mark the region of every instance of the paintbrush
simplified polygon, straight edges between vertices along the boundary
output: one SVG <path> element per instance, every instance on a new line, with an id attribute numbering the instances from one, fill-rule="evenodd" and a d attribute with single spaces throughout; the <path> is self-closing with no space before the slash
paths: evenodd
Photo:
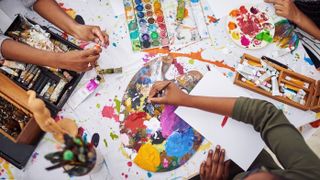
<path id="1" fill-rule="evenodd" d="M 154 97 L 156 96 L 157 97 L 162 97 L 164 95 L 164 91 L 171 83 L 171 81 L 169 81 L 163 88 L 156 93 Z"/>

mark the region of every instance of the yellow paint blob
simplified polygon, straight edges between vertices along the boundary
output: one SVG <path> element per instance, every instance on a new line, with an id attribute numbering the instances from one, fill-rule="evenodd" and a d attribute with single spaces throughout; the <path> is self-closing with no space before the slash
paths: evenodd
<path id="1" fill-rule="evenodd" d="M 240 38 L 240 34 L 237 32 L 232 32 L 232 38 L 236 40 L 239 40 Z"/>
<path id="2" fill-rule="evenodd" d="M 198 151 L 202 151 L 207 150 L 212 146 L 212 143 L 208 142 L 209 143 L 203 144 L 198 148 Z"/>
<path id="3" fill-rule="evenodd" d="M 141 146 L 137 155 L 134 160 L 135 163 L 140 167 L 146 170 L 154 172 L 158 169 L 157 168 L 160 164 L 160 155 L 158 151 L 150 144 L 145 144 Z"/>
<path id="4" fill-rule="evenodd" d="M 74 10 L 70 9 L 69 9 L 65 11 L 71 18 L 75 19 L 76 15 L 76 12 Z"/>

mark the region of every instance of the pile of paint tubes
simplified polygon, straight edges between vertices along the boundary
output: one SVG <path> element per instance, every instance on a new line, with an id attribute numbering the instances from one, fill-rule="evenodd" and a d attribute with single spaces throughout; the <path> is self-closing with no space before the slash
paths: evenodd
<path id="1" fill-rule="evenodd" d="M 268 63 L 260 59 L 260 63 L 255 62 L 247 60 L 237 66 L 236 71 L 242 76 L 241 80 L 251 86 L 255 86 L 260 88 L 272 94 L 272 96 L 282 96 L 302 105 L 305 105 L 305 98 L 307 94 L 303 89 L 298 87 L 308 88 L 309 84 L 289 76 L 285 76 L 285 80 L 289 82 L 297 85 L 297 87 L 289 84 L 283 83 L 279 83 L 279 76 L 280 72 L 276 69 L 268 64 Z"/>

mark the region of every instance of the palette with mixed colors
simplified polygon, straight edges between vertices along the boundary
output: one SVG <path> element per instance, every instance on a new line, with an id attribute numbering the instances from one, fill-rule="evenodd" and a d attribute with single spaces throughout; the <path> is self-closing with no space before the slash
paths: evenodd
<path id="1" fill-rule="evenodd" d="M 159 0 L 124 0 L 124 4 L 128 26 L 130 37 L 132 43 L 132 47 L 134 51 L 139 51 L 143 49 L 147 49 L 159 47 L 164 47 L 169 45 L 169 41 L 166 24 L 165 23 L 164 16 L 161 3 Z"/>
<path id="2" fill-rule="evenodd" d="M 273 41 L 273 37 L 275 32 L 275 28 L 274 24 L 266 12 L 264 12 L 256 7 L 252 6 L 241 6 L 240 8 L 232 10 L 229 14 L 227 22 L 227 31 L 231 38 L 235 43 L 241 47 L 249 49 L 257 49 L 262 48 L 266 46 Z"/>
<path id="3" fill-rule="evenodd" d="M 177 107 L 169 105 L 160 105 L 148 103 L 147 100 L 148 94 L 153 83 L 157 80 L 161 80 L 166 79 L 165 75 L 172 65 L 172 60 L 170 63 L 170 58 L 161 57 L 148 63 L 138 71 L 129 84 L 122 100 L 124 108 L 121 114 L 124 114 L 124 118 L 120 124 L 120 134 L 123 146 L 131 160 L 144 170 L 155 172 L 163 172 L 175 169 L 187 162 L 197 150 L 203 141 L 202 135 L 195 130 L 183 120 L 177 116 L 174 112 Z M 173 81 L 189 93 L 202 77 L 201 73 L 197 71 L 191 71 L 187 73 L 179 76 Z"/>

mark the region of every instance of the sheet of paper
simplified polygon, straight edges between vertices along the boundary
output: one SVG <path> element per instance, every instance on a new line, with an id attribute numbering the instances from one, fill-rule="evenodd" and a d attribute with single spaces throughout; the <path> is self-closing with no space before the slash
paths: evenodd
<path id="1" fill-rule="evenodd" d="M 111 0 L 109 1 L 113 10 L 114 14 L 118 16 L 123 14 L 125 13 L 124 9 L 124 5 L 122 0 Z"/>
<path id="2" fill-rule="evenodd" d="M 9 27 L 13 21 L 11 18 L 9 18 L 0 8 L 0 23 L 1 21 L 0 26 L 0 34 L 5 32 Z"/>
<path id="3" fill-rule="evenodd" d="M 233 9 L 241 6 L 242 5 L 252 4 L 251 5 L 263 3 L 265 2 L 262 0 L 225 0 L 224 1 L 218 0 L 207 0 L 207 2 L 209 5 L 216 18 L 220 18 L 228 15 L 228 13 Z"/>
<path id="4" fill-rule="evenodd" d="M 226 149 L 226 155 L 246 171 L 263 148 L 265 144 L 261 138 L 259 133 L 254 130 L 252 126 L 229 118 L 226 120 L 223 116 L 192 108 L 180 107 L 174 112 L 183 119 L 204 136 L 209 141 Z M 240 97 L 238 96 L 250 97 L 243 89 L 232 84 L 233 83 L 214 68 L 212 71 L 208 72 L 192 91 L 190 94 L 195 95 L 222 97 Z"/>

